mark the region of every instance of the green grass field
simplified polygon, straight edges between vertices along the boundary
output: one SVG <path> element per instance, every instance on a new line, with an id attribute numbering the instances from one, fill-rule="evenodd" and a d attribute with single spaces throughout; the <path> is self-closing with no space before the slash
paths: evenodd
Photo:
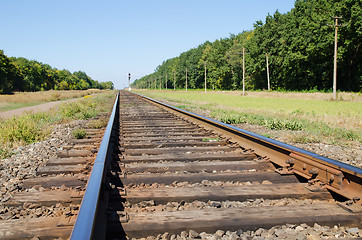
<path id="1" fill-rule="evenodd" d="M 362 97 L 358 94 L 349 94 L 345 98 L 350 100 L 338 101 L 329 101 L 329 94 L 314 93 L 287 93 L 251 92 L 246 96 L 241 96 L 241 92 L 217 92 L 191 91 L 179 91 L 167 90 L 157 91 L 135 90 L 139 93 L 156 99 L 170 101 L 173 105 L 193 111 L 198 109 L 203 110 L 210 116 L 224 122 L 234 124 L 244 123 L 260 125 L 272 130 L 300 131 L 293 137 L 292 142 L 322 142 L 343 145 L 353 142 L 357 144 L 361 142 L 362 116 Z M 344 94 L 340 94 L 342 98 Z"/>

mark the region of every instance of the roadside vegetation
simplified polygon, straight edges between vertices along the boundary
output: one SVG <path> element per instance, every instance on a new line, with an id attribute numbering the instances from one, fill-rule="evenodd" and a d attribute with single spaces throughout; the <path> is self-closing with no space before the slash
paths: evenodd
<path id="1" fill-rule="evenodd" d="M 53 90 L 48 91 L 28 92 L 16 92 L 12 94 L 4 94 L 0 95 L 0 112 L 7 111 L 15 109 L 24 107 L 37 105 L 48 102 L 55 101 L 64 100 L 83 97 L 89 95 L 96 94 L 104 92 L 109 90 L 89 89 L 87 90 L 71 90 L 67 91 Z"/>
<path id="2" fill-rule="evenodd" d="M 101 112 L 109 112 L 112 107 L 114 102 L 115 92 L 113 91 L 108 91 L 92 96 L 87 95 L 80 100 L 68 103 L 63 103 L 56 109 L 48 112 L 34 113 L 28 113 L 21 116 L 8 119 L 0 119 L 0 159 L 9 157 L 17 147 L 43 140 L 51 133 L 53 125 L 57 124 L 71 122 L 69 121 L 80 119 L 91 119 Z M 76 136 L 81 137 L 83 133 L 79 132 L 80 133 L 74 133 Z"/>
<path id="3" fill-rule="evenodd" d="M 167 101 L 176 106 L 194 112 L 198 112 L 228 124 L 241 125 L 245 124 L 263 127 L 255 130 L 256 132 L 268 137 L 275 138 L 273 131 L 284 131 L 287 141 L 293 143 L 315 143 L 319 142 L 329 144 L 334 144 L 343 146 L 361 144 L 362 140 L 362 96 L 357 93 L 340 93 L 340 95 L 352 100 L 344 101 L 333 101 L 327 100 L 332 95 L 328 94 L 315 93 L 326 100 L 315 99 L 314 93 L 290 93 L 251 92 L 245 97 L 241 96 L 241 92 L 209 92 L 205 94 L 203 91 L 157 91 L 150 91 L 138 90 L 139 93 L 162 101 Z"/>

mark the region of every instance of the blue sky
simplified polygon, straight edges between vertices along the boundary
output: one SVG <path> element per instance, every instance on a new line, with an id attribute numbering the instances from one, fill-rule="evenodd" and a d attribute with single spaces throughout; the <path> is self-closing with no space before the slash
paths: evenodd
<path id="1" fill-rule="evenodd" d="M 282 13 L 288 12 L 294 5 L 294 0 L 199 0 L 132 0 L 107 0 L 103 1 L 85 0 L 0 0 L 0 47 L 7 56 L 23 57 L 36 60 L 50 65 L 59 69 L 67 69 L 72 72 L 80 70 L 85 72 L 94 79 L 100 81 L 112 81 L 118 89 L 125 87 L 128 83 L 127 74 L 132 73 L 132 81 L 153 72 L 155 68 L 165 60 L 177 56 L 181 53 L 195 47 L 204 42 L 227 37 L 231 34 L 237 34 L 245 30 L 251 30 L 256 20 L 264 20 L 268 13 L 272 14 L 277 10 Z"/>

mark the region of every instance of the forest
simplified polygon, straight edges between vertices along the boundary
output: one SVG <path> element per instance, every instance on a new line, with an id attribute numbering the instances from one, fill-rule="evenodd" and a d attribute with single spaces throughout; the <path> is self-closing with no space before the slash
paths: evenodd
<path id="1" fill-rule="evenodd" d="M 342 91 L 348 91 L 361 92 L 362 80 L 362 12 L 360 0 L 296 0 L 293 8 L 287 14 L 282 14 L 277 11 L 272 15 L 267 15 L 264 22 L 260 20 L 256 21 L 252 30 L 247 31 L 211 42 L 207 41 L 197 47 L 182 53 L 176 57 L 166 60 L 156 68 L 154 72 L 135 81 L 131 86 L 138 88 L 182 88 L 201 89 L 205 87 L 205 65 L 206 67 L 206 88 L 211 89 L 230 90 L 243 89 L 243 55 L 245 67 L 245 90 L 259 90 L 268 89 L 267 71 L 269 70 L 270 90 L 291 91 L 331 91 L 333 84 L 333 68 L 335 29 L 333 25 L 335 16 L 342 17 L 337 24 L 344 26 L 338 27 L 338 53 L 337 90 Z"/>
<path id="2" fill-rule="evenodd" d="M 29 60 L 22 57 L 17 58 L 15 57 L 7 57 L 1 49 L 0 52 L 0 94 L 8 94 L 17 91 L 33 91 L 56 90 L 84 90 L 92 88 L 103 89 L 113 89 L 113 82 L 99 82 L 94 80 L 84 72 L 78 71 L 72 73 L 67 70 L 59 70 L 48 65 L 34 60 Z"/>

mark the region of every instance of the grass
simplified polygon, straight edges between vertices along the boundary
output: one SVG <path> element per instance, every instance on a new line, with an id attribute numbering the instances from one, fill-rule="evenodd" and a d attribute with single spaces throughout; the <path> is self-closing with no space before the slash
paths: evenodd
<path id="1" fill-rule="evenodd" d="M 87 132 L 83 129 L 75 129 L 72 133 L 73 137 L 76 139 L 83 139 L 87 134 Z"/>
<path id="2" fill-rule="evenodd" d="M 108 120 L 105 118 L 98 118 L 100 119 L 95 119 L 90 121 L 87 126 L 88 126 L 88 128 L 98 129 L 106 127 L 108 123 Z"/>
<path id="3" fill-rule="evenodd" d="M 91 89 L 87 90 L 81 90 L 61 91 L 49 90 L 51 91 L 29 92 L 16 92 L 10 95 L 0 95 L 0 112 L 7 111 L 15 109 L 29 106 L 33 106 L 48 102 L 55 101 L 63 100 L 83 97 L 92 94 L 104 92 L 104 91 L 96 89 Z"/>
<path id="4" fill-rule="evenodd" d="M 7 158 L 12 154 L 14 149 L 20 146 L 43 140 L 51 133 L 53 124 L 65 123 L 77 119 L 88 119 L 96 116 L 100 112 L 109 112 L 113 105 L 115 93 L 114 91 L 107 91 L 92 97 L 87 97 L 72 103 L 64 103 L 57 109 L 52 110 L 48 112 L 34 113 L 28 113 L 21 116 L 8 119 L 0 119 L 0 158 Z M 76 134 L 81 137 L 82 133 L 81 132 Z"/>
<path id="5" fill-rule="evenodd" d="M 217 142 L 221 139 L 218 137 L 216 138 L 203 138 L 202 141 L 205 142 Z"/>
<path id="6" fill-rule="evenodd" d="M 211 117 L 226 123 L 233 124 L 249 124 L 262 126 L 270 130 L 278 130 L 295 132 L 292 142 L 321 142 L 342 145 L 352 142 L 360 144 L 362 137 L 362 125 L 361 121 L 362 115 L 362 96 L 357 93 L 340 93 L 338 97 L 344 101 L 330 101 L 331 94 L 327 93 L 267 92 L 248 92 L 248 96 L 242 96 L 242 93 L 237 91 L 215 92 L 191 91 L 186 92 L 182 91 L 147 91 L 137 90 L 140 93 L 156 99 L 169 101 L 178 107 L 194 111 L 196 107 Z"/>

